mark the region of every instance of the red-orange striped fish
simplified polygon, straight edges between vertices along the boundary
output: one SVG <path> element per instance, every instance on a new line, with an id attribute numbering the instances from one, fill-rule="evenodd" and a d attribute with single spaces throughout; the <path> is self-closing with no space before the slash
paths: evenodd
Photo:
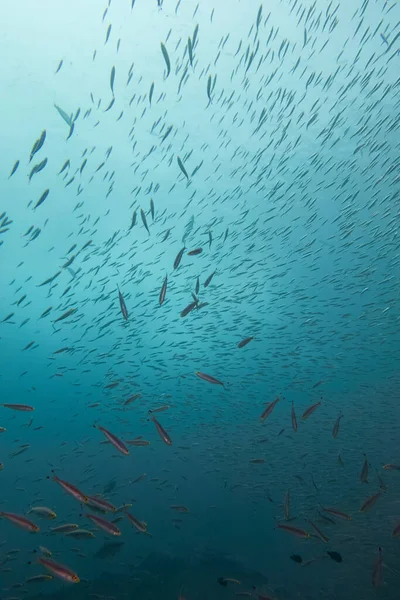
<path id="1" fill-rule="evenodd" d="M 112 523 L 109 522 L 102 518 L 95 515 L 92 515 L 87 513 L 87 514 L 83 515 L 85 516 L 93 522 L 99 527 L 108 533 L 114 536 L 120 536 L 121 534 L 120 530 Z"/>
<path id="2" fill-rule="evenodd" d="M 360 512 L 366 512 L 372 508 L 377 501 L 382 495 L 384 493 L 380 492 L 379 492 L 375 494 L 366 499 L 365 501 L 360 508 Z"/>
<path id="3" fill-rule="evenodd" d="M 69 568 L 65 566 L 60 564 L 49 558 L 45 557 L 39 557 L 38 562 L 59 578 L 66 582 L 75 583 L 79 583 L 80 579 L 78 575 L 73 571 Z"/>
<path id="4" fill-rule="evenodd" d="M 143 533 L 147 531 L 147 524 L 146 522 L 142 522 L 137 519 L 133 516 L 127 511 L 125 513 L 130 522 L 141 532 L 143 532 Z"/>
<path id="5" fill-rule="evenodd" d="M 220 385 L 225 388 L 224 383 L 210 375 L 197 371 L 194 373 L 200 378 L 212 384 Z"/>
<path id="6" fill-rule="evenodd" d="M 64 480 L 61 479 L 56 475 L 54 473 L 52 479 L 58 483 L 65 491 L 71 495 L 77 500 L 82 503 L 87 504 L 88 502 L 88 497 L 84 494 L 75 486 L 71 484 Z"/>
<path id="7" fill-rule="evenodd" d="M 400 465 L 392 464 L 388 463 L 390 464 L 387 464 L 383 465 L 383 469 L 388 470 L 400 470 Z"/>
<path id="8" fill-rule="evenodd" d="M 308 523 L 312 526 L 317 535 L 323 542 L 327 543 L 329 540 L 327 536 L 310 520 L 307 519 Z"/>
<path id="9" fill-rule="evenodd" d="M 346 513 L 342 511 L 338 510 L 334 508 L 321 507 L 323 511 L 327 512 L 331 514 L 344 520 L 352 520 L 352 517 Z"/>
<path id="10" fill-rule="evenodd" d="M 335 423 L 333 429 L 332 434 L 333 438 L 336 438 L 339 432 L 340 419 L 341 420 L 343 416 L 344 415 L 340 414 Z"/>
<path id="11" fill-rule="evenodd" d="M 39 532 L 39 527 L 34 523 L 28 519 L 23 516 L 14 513 L 4 512 L 0 512 L 0 516 L 7 519 L 15 525 L 32 533 L 36 533 Z"/>
<path id="12" fill-rule="evenodd" d="M 310 534 L 304 530 L 293 526 L 278 523 L 277 526 L 278 528 L 288 532 L 297 537 L 306 538 L 306 539 L 310 538 Z"/>
<path id="13" fill-rule="evenodd" d="M 6 403 L 1 405 L 3 406 L 3 407 L 18 411 L 27 412 L 33 411 L 34 407 L 24 404 L 12 404 Z"/>
<path id="14" fill-rule="evenodd" d="M 104 513 L 107 512 L 111 512 L 115 513 L 117 510 L 117 508 L 105 499 L 95 496 L 87 496 L 87 503 L 91 508 Z"/>
<path id="15" fill-rule="evenodd" d="M 168 445 L 172 445 L 172 441 L 169 435 L 168 434 L 156 418 L 152 415 L 150 415 L 150 419 L 153 421 L 160 436 L 163 441 Z"/>
<path id="16" fill-rule="evenodd" d="M 303 419 L 301 420 L 305 420 L 321 405 L 321 401 L 320 401 L 316 403 L 307 408 L 304 412 L 301 418 Z"/>
<path id="17" fill-rule="evenodd" d="M 262 413 L 260 417 L 260 419 L 262 422 L 270 415 L 277 404 L 280 400 L 280 396 L 273 401 L 269 403 Z"/>
<path id="18" fill-rule="evenodd" d="M 129 451 L 126 445 L 116 436 L 110 432 L 110 431 L 99 425 L 95 425 L 95 427 L 101 431 L 115 448 L 120 452 L 125 455 L 129 455 Z"/>

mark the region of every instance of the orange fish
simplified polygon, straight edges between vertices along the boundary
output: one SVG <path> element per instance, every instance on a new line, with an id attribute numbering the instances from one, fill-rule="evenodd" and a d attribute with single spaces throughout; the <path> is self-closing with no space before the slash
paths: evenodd
<path id="1" fill-rule="evenodd" d="M 18 411 L 29 412 L 34 410 L 34 407 L 28 405 L 22 404 L 2 404 L 2 406 L 10 409 Z"/>
<path id="2" fill-rule="evenodd" d="M 323 511 L 327 512 L 336 516 L 344 520 L 352 520 L 352 517 L 346 513 L 343 512 L 334 508 L 331 508 L 321 507 Z"/>
<path id="3" fill-rule="evenodd" d="M 142 522 L 137 519 L 131 515 L 127 510 L 125 513 L 130 522 L 141 532 L 145 533 L 147 530 L 147 524 L 146 522 Z"/>
<path id="4" fill-rule="evenodd" d="M 329 540 L 327 536 L 310 520 L 308 520 L 308 522 L 313 528 L 317 535 L 323 542 L 327 543 Z"/>
<path id="5" fill-rule="evenodd" d="M 272 412 L 277 404 L 280 400 L 280 397 L 277 397 L 275 400 L 269 403 L 262 413 L 260 417 L 261 422 L 263 422 Z"/>
<path id="6" fill-rule="evenodd" d="M 364 502 L 360 508 L 360 512 L 367 512 L 376 502 L 382 495 L 384 493 L 380 492 L 379 492 L 371 496 Z"/>
<path id="7" fill-rule="evenodd" d="M 17 526 L 30 532 L 35 533 L 39 532 L 39 527 L 34 523 L 23 516 L 12 513 L 4 512 L 0 512 L 0 517 L 4 517 Z"/>
<path id="8" fill-rule="evenodd" d="M 67 582 L 74 583 L 79 583 L 80 579 L 78 575 L 73 571 L 67 567 L 60 564 L 49 558 L 45 557 L 40 557 L 37 561 L 59 578 Z"/>
<path id="9" fill-rule="evenodd" d="M 120 530 L 113 524 L 100 517 L 94 515 L 88 514 L 83 515 L 85 516 L 92 521 L 102 529 L 108 533 L 115 536 L 120 536 L 121 534 Z"/>
<path id="10" fill-rule="evenodd" d="M 75 486 L 71 484 L 66 481 L 61 479 L 56 475 L 54 474 L 52 478 L 55 481 L 68 493 L 74 497 L 77 500 L 82 503 L 87 504 L 88 502 L 88 497 L 84 494 Z"/>
<path id="11" fill-rule="evenodd" d="M 288 532 L 296 536 L 297 537 L 306 538 L 306 539 L 310 538 L 310 534 L 304 530 L 299 528 L 284 524 L 282 524 L 278 523 L 277 526 L 278 528 Z"/>
<path id="12" fill-rule="evenodd" d="M 315 403 L 305 410 L 301 418 L 303 419 L 301 420 L 305 420 L 321 405 L 321 401 L 320 401 L 316 403 Z"/>
<path id="13" fill-rule="evenodd" d="M 129 451 L 126 445 L 119 438 L 103 427 L 99 425 L 95 425 L 95 427 L 101 431 L 115 448 L 120 452 L 125 455 L 129 455 Z"/>
<path id="14" fill-rule="evenodd" d="M 172 441 L 170 437 L 162 426 L 158 421 L 152 414 L 150 418 L 154 423 L 159 434 L 162 440 L 168 445 L 172 445 Z"/>
<path id="15" fill-rule="evenodd" d="M 333 438 L 336 438 L 339 432 L 340 419 L 341 420 L 343 416 L 344 415 L 340 414 L 335 423 L 333 429 L 332 434 Z"/>
<path id="16" fill-rule="evenodd" d="M 113 513 L 117 512 L 117 508 L 109 502 L 106 500 L 97 496 L 88 496 L 88 500 L 87 502 L 89 506 L 93 509 L 103 512 L 113 512 Z"/>

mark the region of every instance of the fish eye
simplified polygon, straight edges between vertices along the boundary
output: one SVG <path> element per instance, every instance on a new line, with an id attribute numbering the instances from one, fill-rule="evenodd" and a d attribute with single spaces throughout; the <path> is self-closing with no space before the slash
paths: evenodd
<path id="1" fill-rule="evenodd" d="M 80 582 L 80 580 L 78 576 L 77 575 L 73 575 L 72 578 L 73 582 L 78 583 Z"/>

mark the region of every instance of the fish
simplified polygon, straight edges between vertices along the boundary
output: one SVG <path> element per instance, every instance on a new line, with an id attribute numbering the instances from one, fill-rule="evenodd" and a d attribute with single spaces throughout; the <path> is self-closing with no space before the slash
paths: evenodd
<path id="1" fill-rule="evenodd" d="M 242 348 L 252 341 L 255 338 L 253 337 L 247 337 L 240 341 L 237 346 L 238 348 Z"/>
<path id="2" fill-rule="evenodd" d="M 35 142 L 33 146 L 30 154 L 29 163 L 30 163 L 35 155 L 36 154 L 40 151 L 43 146 L 45 142 L 46 136 L 46 130 L 43 130 L 40 136 Z"/>
<path id="3" fill-rule="evenodd" d="M 172 441 L 170 437 L 162 426 L 159 422 L 154 416 L 154 415 L 150 414 L 150 419 L 155 425 L 158 433 L 162 440 L 168 445 L 172 445 Z"/>
<path id="4" fill-rule="evenodd" d="M 198 377 L 203 380 L 215 385 L 220 385 L 225 388 L 225 387 L 224 383 L 212 376 L 196 370 L 195 374 Z"/>
<path id="5" fill-rule="evenodd" d="M 331 514 L 344 520 L 348 520 L 348 521 L 352 520 L 352 517 L 346 513 L 337 509 L 333 508 L 321 507 L 323 511 L 327 512 Z"/>
<path id="6" fill-rule="evenodd" d="M 94 427 L 96 428 L 104 434 L 108 441 L 110 441 L 113 446 L 122 454 L 126 456 L 130 455 L 129 454 L 129 450 L 122 440 L 121 440 L 116 436 L 110 432 L 110 431 L 99 425 L 95 425 Z"/>
<path id="7" fill-rule="evenodd" d="M 189 181 L 189 176 L 181 159 L 178 155 L 177 158 L 178 165 L 181 171 L 188 181 Z"/>
<path id="8" fill-rule="evenodd" d="M 8 520 L 15 525 L 31 533 L 36 533 L 40 530 L 38 526 L 30 520 L 23 516 L 13 513 L 8 512 L 0 511 L 0 517 Z"/>
<path id="9" fill-rule="evenodd" d="M 1 406 L 17 411 L 28 412 L 34 411 L 35 410 L 33 406 L 24 404 L 16 404 L 4 403 L 6 404 L 1 404 Z"/>
<path id="10" fill-rule="evenodd" d="M 11 178 L 16 172 L 19 166 L 20 162 L 18 159 L 14 164 L 14 165 L 10 173 L 9 178 Z"/>
<path id="11" fill-rule="evenodd" d="M 32 507 L 28 512 L 28 514 L 33 512 L 35 514 L 43 518 L 53 520 L 57 518 L 57 516 L 55 512 L 47 507 L 38 506 L 36 507 Z"/>
<path id="12" fill-rule="evenodd" d="M 316 524 L 311 521 L 312 520 L 307 519 L 307 521 L 312 527 L 316 533 L 317 537 L 322 541 L 325 543 L 328 543 L 329 539 L 317 526 Z"/>
<path id="13" fill-rule="evenodd" d="M 56 75 L 60 70 L 63 64 L 63 59 L 61 59 L 55 72 Z"/>
<path id="14" fill-rule="evenodd" d="M 377 492 L 377 493 L 369 497 L 364 501 L 359 510 L 361 512 L 366 512 L 372 508 L 380 497 L 382 497 L 382 492 Z"/>
<path id="15" fill-rule="evenodd" d="M 61 117 L 70 128 L 71 128 L 72 124 L 73 124 L 72 117 L 69 116 L 62 108 L 55 104 L 54 105 L 54 106 L 58 112 Z"/>
<path id="16" fill-rule="evenodd" d="M 204 283 L 204 288 L 207 288 L 211 282 L 216 272 L 215 270 L 212 274 L 207 277 Z"/>
<path id="17" fill-rule="evenodd" d="M 203 250 L 202 248 L 197 248 L 188 252 L 187 253 L 188 256 L 195 256 L 200 254 L 204 251 Z"/>
<path id="18" fill-rule="evenodd" d="M 166 77 L 167 79 L 169 75 L 171 70 L 171 66 L 169 56 L 166 48 L 164 44 L 161 41 L 161 49 L 164 59 L 166 66 Z"/>
<path id="19" fill-rule="evenodd" d="M 120 536 L 121 534 L 120 530 L 112 523 L 111 523 L 100 517 L 86 513 L 84 516 L 89 519 L 97 525 L 97 526 L 111 535 L 116 536 Z"/>
<path id="20" fill-rule="evenodd" d="M 41 583 L 45 581 L 49 581 L 53 580 L 53 576 L 52 575 L 44 574 L 39 574 L 34 576 L 30 577 L 25 580 L 25 583 L 29 584 L 30 583 Z"/>
<path id="21" fill-rule="evenodd" d="M 306 420 L 321 404 L 320 400 L 319 402 L 316 403 L 307 408 L 304 412 L 301 418 L 303 419 L 301 420 Z"/>
<path id="22" fill-rule="evenodd" d="M 34 174 L 41 172 L 46 166 L 48 161 L 47 157 L 46 157 L 39 163 L 33 166 L 28 177 L 29 181 L 30 182 Z"/>
<path id="23" fill-rule="evenodd" d="M 267 417 L 271 414 L 281 398 L 277 397 L 275 400 L 267 404 L 266 408 L 265 408 L 260 417 L 261 422 L 265 421 Z"/>
<path id="24" fill-rule="evenodd" d="M 307 539 L 310 538 L 310 534 L 304 530 L 290 525 L 283 524 L 277 523 L 277 528 L 285 531 L 289 533 L 290 533 L 296 537 L 305 538 Z"/>
<path id="25" fill-rule="evenodd" d="M 159 302 L 160 306 L 164 303 L 166 295 L 167 289 L 168 278 L 167 275 L 166 275 L 162 286 L 160 291 L 159 298 Z"/>
<path id="26" fill-rule="evenodd" d="M 79 528 L 80 527 L 76 524 L 64 524 L 51 529 L 52 534 L 53 533 L 68 533 Z"/>
<path id="27" fill-rule="evenodd" d="M 241 585 L 241 582 L 238 580 L 234 578 L 219 577 L 217 581 L 219 584 L 225 587 L 226 587 L 228 583 L 233 583 L 239 585 Z"/>
<path id="28" fill-rule="evenodd" d="M 73 571 L 69 568 L 47 557 L 39 557 L 37 562 L 50 571 L 54 575 L 60 579 L 66 582 L 75 584 L 80 582 L 79 576 Z"/>
<path id="29" fill-rule="evenodd" d="M 186 248 L 184 246 L 178 253 L 174 261 L 173 265 L 173 269 L 176 270 L 179 266 L 183 255 Z"/>
<path id="30" fill-rule="evenodd" d="M 125 301 L 118 287 L 119 302 L 120 304 L 120 309 L 124 319 L 127 321 L 128 319 L 128 313 Z"/>
<path id="31" fill-rule="evenodd" d="M 144 533 L 147 531 L 147 523 L 142 521 L 140 521 L 137 519 L 127 511 L 125 511 L 125 515 L 132 525 L 141 532 Z"/>
<path id="32" fill-rule="evenodd" d="M 151 197 L 150 202 L 150 212 L 152 217 L 152 221 L 154 222 L 155 212 L 155 208 L 153 199 Z"/>
<path id="33" fill-rule="evenodd" d="M 114 91 L 115 73 L 116 73 L 115 66 L 113 66 L 111 71 L 110 78 L 110 88 L 113 95 L 114 97 Z"/>
<path id="34" fill-rule="evenodd" d="M 155 86 L 153 81 L 150 87 L 149 94 L 149 103 L 151 107 L 152 101 L 152 100 L 154 92 L 154 88 Z"/>
<path id="35" fill-rule="evenodd" d="M 50 192 L 49 188 L 48 190 L 47 188 L 42 194 L 36 203 L 34 207 L 34 209 L 35 209 L 41 205 L 47 198 Z"/>
<path id="36" fill-rule="evenodd" d="M 78 501 L 83 504 L 88 504 L 88 497 L 79 490 L 75 485 L 71 484 L 64 480 L 60 479 L 57 475 L 53 474 L 52 480 L 58 483 L 64 490 Z"/>
<path id="37" fill-rule="evenodd" d="M 333 429 L 332 434 L 333 438 L 336 438 L 338 436 L 339 430 L 340 421 L 344 415 L 340 414 L 335 423 Z"/>
<path id="38" fill-rule="evenodd" d="M 327 553 L 331 559 L 338 563 L 342 562 L 342 558 L 340 554 L 338 552 L 332 551 L 327 551 Z"/>
<path id="39" fill-rule="evenodd" d="M 110 34 L 112 29 L 112 25 L 111 22 L 108 26 L 106 33 L 105 43 L 106 45 L 110 37 Z"/>
<path id="40" fill-rule="evenodd" d="M 88 496 L 87 499 L 88 499 L 87 504 L 92 510 L 96 510 L 102 513 L 112 512 L 113 513 L 117 512 L 117 508 L 107 500 L 101 497 L 97 496 Z"/>
<path id="41" fill-rule="evenodd" d="M 150 235 L 149 227 L 148 226 L 146 216 L 142 208 L 141 207 L 140 211 L 142 222 L 148 234 Z"/>
<path id="42" fill-rule="evenodd" d="M 77 309 L 76 308 L 73 308 L 69 309 L 64 313 L 63 314 L 53 321 L 53 323 L 56 323 L 64 320 L 69 317 L 76 312 Z"/>

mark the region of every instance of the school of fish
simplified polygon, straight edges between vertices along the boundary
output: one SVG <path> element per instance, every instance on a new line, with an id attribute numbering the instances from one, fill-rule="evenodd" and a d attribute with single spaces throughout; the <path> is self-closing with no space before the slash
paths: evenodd
<path id="1" fill-rule="evenodd" d="M 109 569 L 130 566 L 156 549 L 189 555 L 203 544 L 234 553 L 268 574 L 269 585 L 261 589 L 231 573 L 221 573 L 210 584 L 210 598 L 247 596 L 262 600 L 290 598 L 398 598 L 400 583 L 400 414 L 398 396 L 400 381 L 400 6 L 398 0 L 275 0 L 271 2 L 196 0 L 112 0 L 85 8 L 92 32 L 74 34 L 76 48 L 64 47 L 62 59 L 49 45 L 43 65 L 43 106 L 24 98 L 30 121 L 1 160 L 0 239 L 1 302 L 0 307 L 0 599 L 20 600 L 37 590 L 52 594 L 60 583 L 84 585 L 89 597 L 106 598 L 92 593 L 98 560 L 107 556 Z M 186 582 L 173 598 L 196 599 L 196 586 Z"/>

